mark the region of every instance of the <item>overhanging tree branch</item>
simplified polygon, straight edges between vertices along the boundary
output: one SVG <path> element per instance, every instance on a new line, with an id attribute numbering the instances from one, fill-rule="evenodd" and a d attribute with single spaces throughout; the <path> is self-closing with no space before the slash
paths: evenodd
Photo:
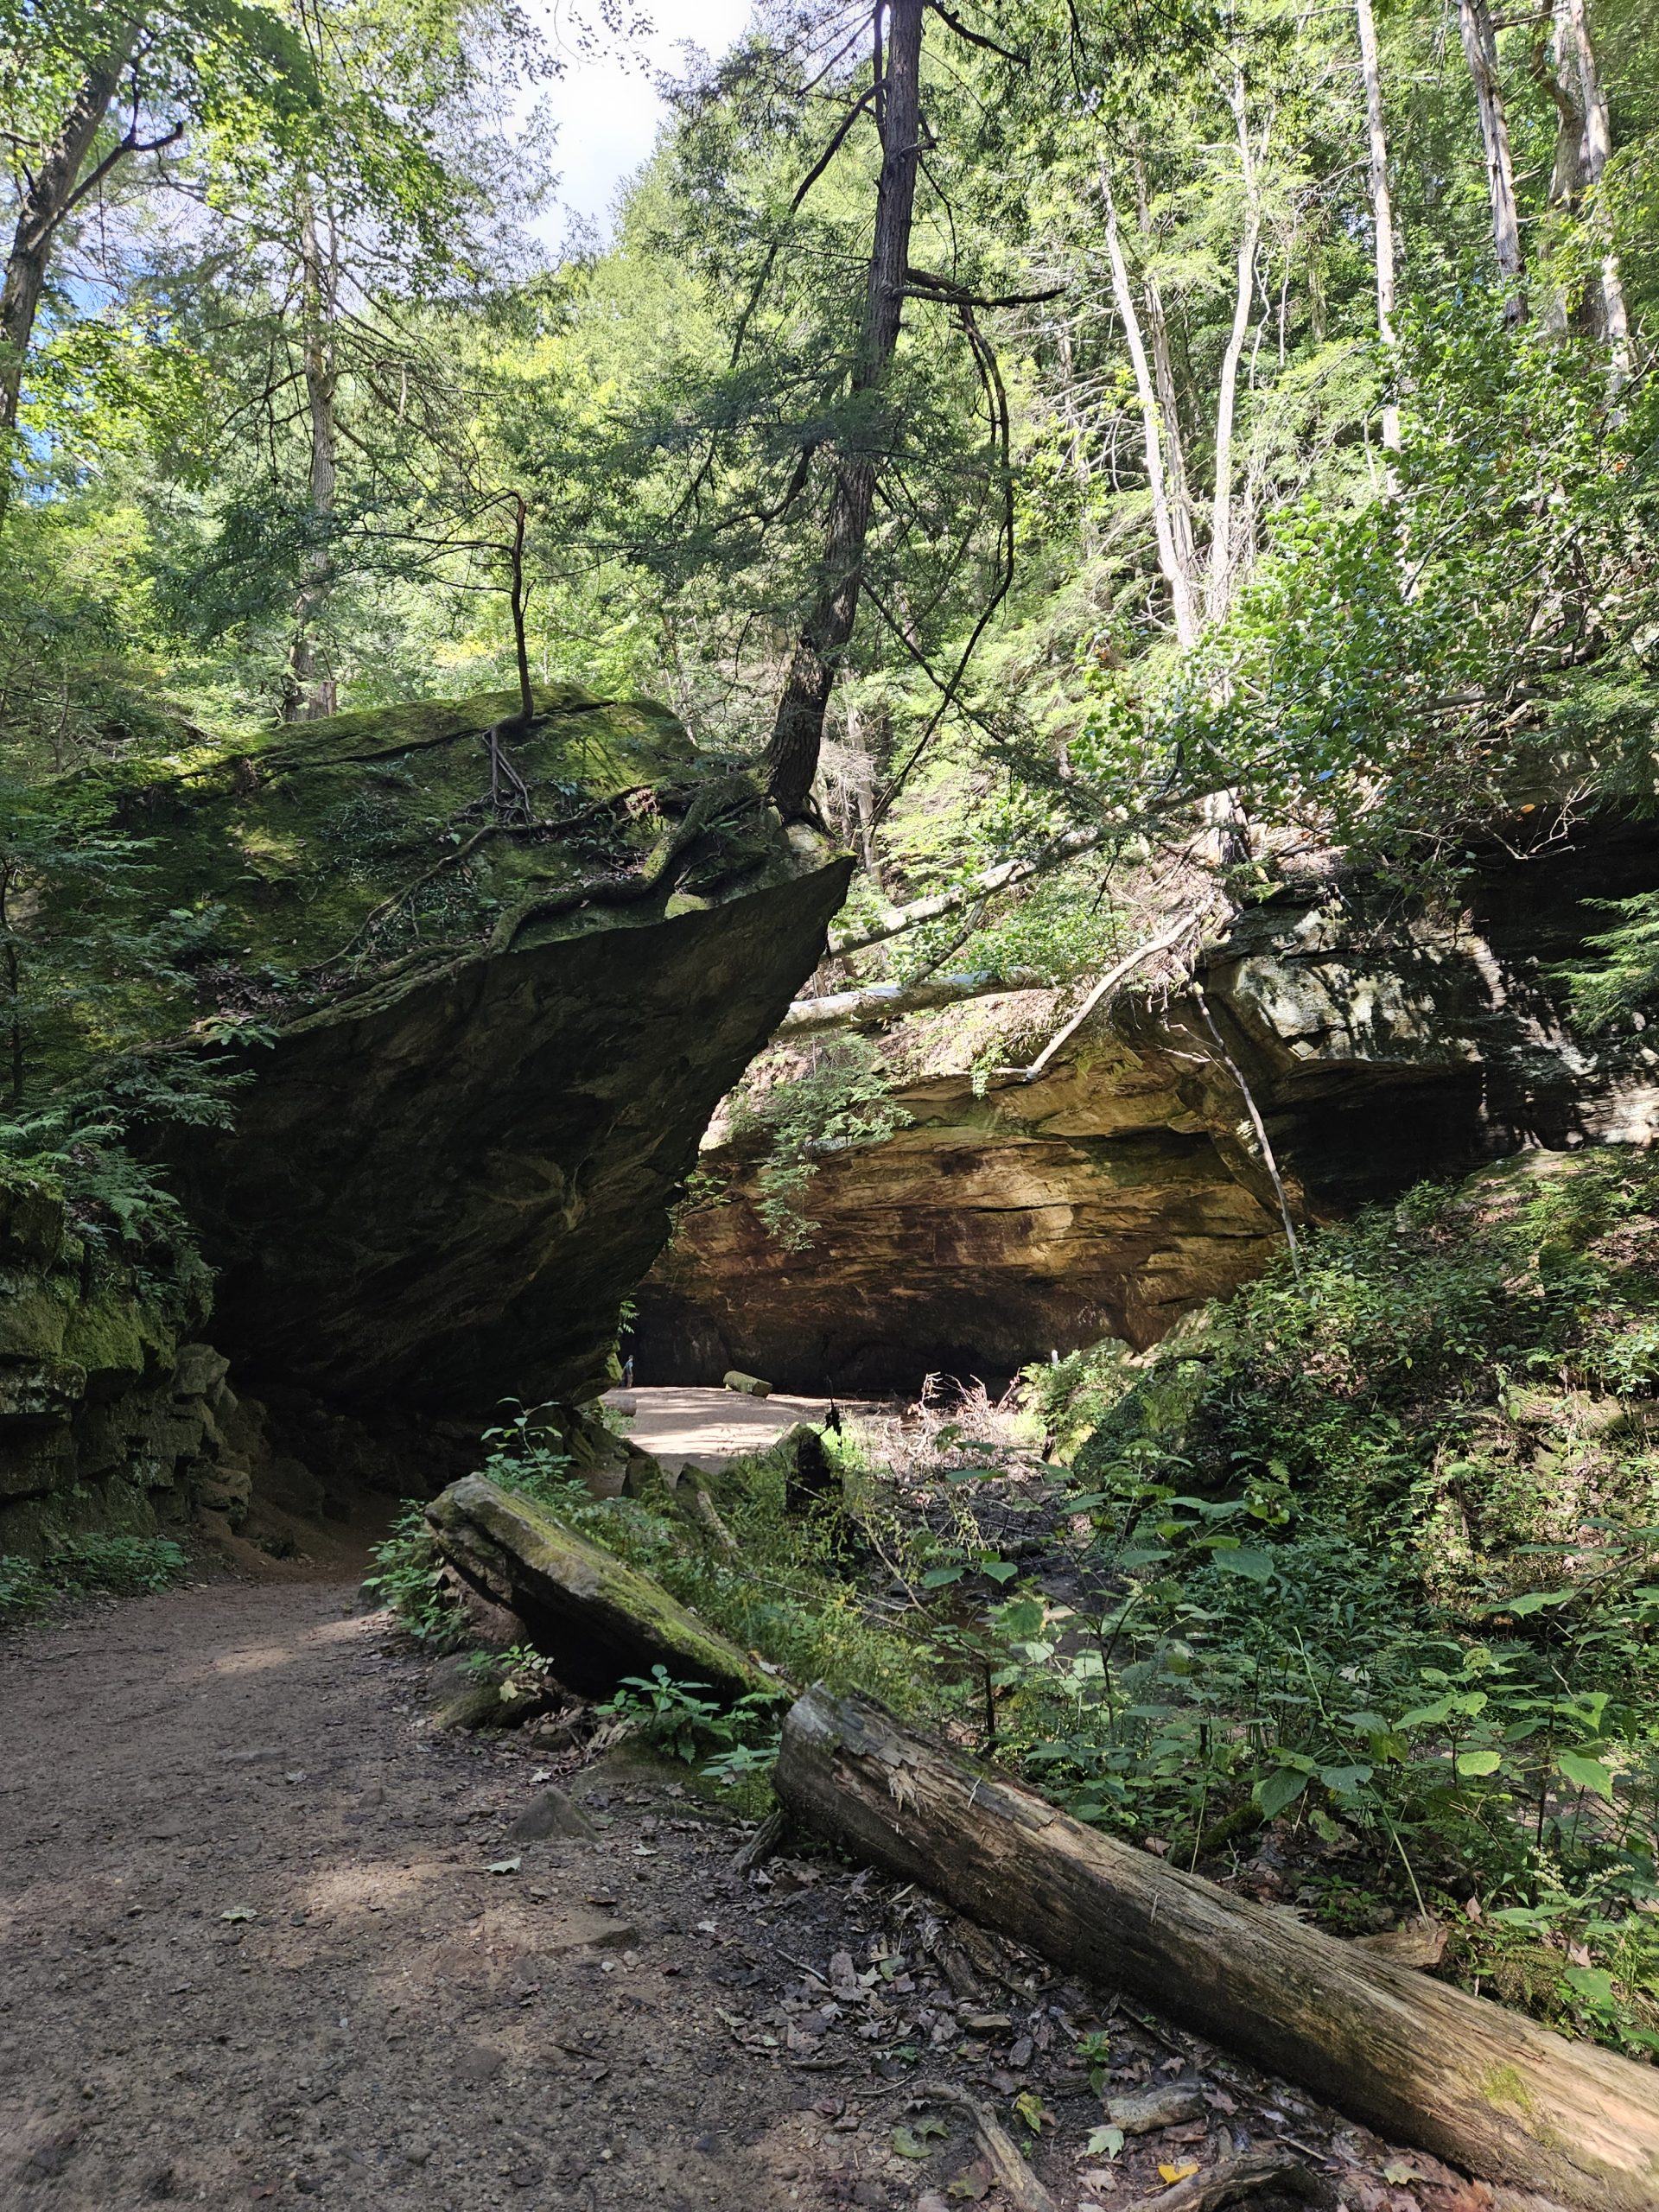
<path id="1" fill-rule="evenodd" d="M 1014 969 L 965 972 L 921 979 L 907 983 L 886 983 L 791 1002 L 775 1034 L 784 1039 L 832 1029 L 871 1027 L 906 1014 L 1003 993 L 1046 988 L 1046 979 L 1034 970 Z"/>
<path id="2" fill-rule="evenodd" d="M 1017 887 L 1100 846 L 1109 833 L 1103 827 L 1069 830 L 1044 850 L 1027 859 L 1011 859 L 985 868 L 965 885 L 890 909 L 879 924 L 830 939 L 829 950 L 833 957 L 846 957 L 887 941 L 932 920 L 959 911 L 998 893 Z"/>

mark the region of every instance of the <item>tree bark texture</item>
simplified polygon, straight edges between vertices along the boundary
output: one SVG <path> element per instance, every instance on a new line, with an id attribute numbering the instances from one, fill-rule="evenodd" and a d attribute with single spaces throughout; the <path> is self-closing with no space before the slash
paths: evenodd
<path id="1" fill-rule="evenodd" d="M 833 1696 L 820 1686 L 796 1702 L 785 1723 L 775 1788 L 793 1818 L 1054 1961 L 1136 1993 L 1173 2018 L 1304 2084 L 1399 2140 L 1420 2145 L 1483 2179 L 1548 2192 L 1584 2212 L 1652 2212 L 1659 2203 L 1659 2074 L 1607 2051 L 1560 2037 L 1522 2016 L 1319 1934 L 1282 1910 L 1241 1898 L 1071 1820 L 1041 1797 L 906 1728 L 871 1699 Z"/>
<path id="2" fill-rule="evenodd" d="M 1465 55 L 1475 89 L 1482 136 L 1497 259 L 1500 274 L 1511 289 L 1506 305 L 1506 319 L 1517 322 L 1525 319 L 1524 261 L 1521 241 L 1513 159 L 1497 67 L 1497 41 L 1487 0 L 1459 0 L 1459 23 Z"/>
<path id="3" fill-rule="evenodd" d="M 1549 13 L 1536 19 L 1529 63 L 1530 75 L 1556 111 L 1557 124 L 1548 203 L 1549 219 L 1538 229 L 1535 258 L 1547 285 L 1541 319 L 1547 334 L 1558 338 L 1566 336 L 1571 325 L 1573 303 L 1560 283 L 1548 275 L 1558 243 L 1558 225 L 1577 211 L 1587 177 L 1584 112 L 1573 49 L 1573 35 L 1567 14 L 1567 0 L 1554 0 Z"/>
<path id="4" fill-rule="evenodd" d="M 283 715 L 285 721 L 310 721 L 332 716 L 337 710 L 337 683 L 325 647 L 320 648 L 317 634 L 333 586 L 334 559 L 327 536 L 335 514 L 338 448 L 335 406 L 339 372 L 335 332 L 337 283 L 333 241 L 324 247 L 309 188 L 302 188 L 300 197 L 302 307 L 302 357 L 309 435 L 308 496 L 312 523 L 321 537 L 302 556 L 303 578 L 297 600 Z"/>
<path id="5" fill-rule="evenodd" d="M 1564 0 L 1582 99 L 1586 154 L 1592 186 L 1599 187 L 1612 149 L 1608 103 L 1601 78 L 1588 12 L 1588 0 Z M 1618 259 L 1609 238 L 1601 263 L 1602 326 L 1617 383 L 1628 375 L 1630 363 L 1630 328 Z M 1605 227 L 1610 227 L 1606 209 L 1599 209 L 1597 217 Z"/>
<path id="6" fill-rule="evenodd" d="M 1012 889 L 1099 847 L 1106 841 L 1107 831 L 1093 828 L 1066 830 L 1043 851 L 1026 860 L 1012 860 L 994 864 L 973 876 L 967 884 L 888 909 L 879 922 L 831 937 L 829 950 L 835 957 L 845 957 L 887 941 L 928 921 L 960 910 L 1006 890 Z"/>
<path id="7" fill-rule="evenodd" d="M 1176 639 L 1185 647 L 1197 642 L 1198 621 L 1191 567 L 1182 556 L 1182 535 L 1178 531 L 1176 488 L 1165 465 L 1165 424 L 1160 420 L 1160 398 L 1125 256 L 1109 173 L 1102 166 L 1101 188 L 1106 221 L 1106 239 L 1115 300 L 1135 375 L 1142 421 L 1143 448 L 1159 560 L 1169 591 Z"/>
<path id="8" fill-rule="evenodd" d="M 1002 993 L 1046 988 L 1036 971 L 1013 969 L 955 973 L 920 979 L 912 983 L 884 983 L 791 1002 L 774 1034 L 787 1039 L 829 1030 L 874 1026 L 908 1014 Z"/>
<path id="9" fill-rule="evenodd" d="M 54 237 L 73 206 L 82 168 L 116 94 L 138 38 L 140 25 L 135 18 L 119 27 L 106 52 L 92 62 L 58 135 L 26 188 L 18 213 L 0 295 L 0 428 L 9 433 L 16 428 L 23 375 Z"/>
<path id="10" fill-rule="evenodd" d="M 1395 318 L 1396 302 L 1395 238 L 1388 170 L 1388 148 L 1382 96 L 1380 57 L 1371 0 L 1355 0 L 1366 105 L 1370 191 L 1373 213 L 1375 276 L 1379 337 L 1385 348 L 1393 349 L 1396 341 Z M 1400 445 L 1399 410 L 1391 395 L 1382 409 L 1382 434 L 1384 448 L 1396 451 Z"/>
<path id="11" fill-rule="evenodd" d="M 770 794 L 785 815 L 798 815 L 806 805 L 818 765 L 826 709 L 842 655 L 854 632 L 879 467 L 880 412 L 877 402 L 897 346 L 902 316 L 920 143 L 920 69 L 925 0 L 887 0 L 887 39 L 878 115 L 883 154 L 861 333 L 849 383 L 854 408 L 868 399 L 869 408 L 855 423 L 855 445 L 838 458 L 826 533 L 820 591 L 795 645 L 766 754 Z"/>
<path id="12" fill-rule="evenodd" d="M 1217 400 L 1210 563 L 1206 585 L 1206 613 L 1213 621 L 1226 611 L 1232 588 L 1233 452 L 1238 368 L 1248 332 L 1255 286 L 1255 263 L 1262 219 L 1256 156 L 1250 141 L 1245 87 L 1242 75 L 1236 76 L 1231 102 L 1237 132 L 1244 200 L 1243 217 L 1237 256 L 1234 315 L 1222 363 Z M 1265 156 L 1269 125 L 1263 125 L 1262 153 Z"/>

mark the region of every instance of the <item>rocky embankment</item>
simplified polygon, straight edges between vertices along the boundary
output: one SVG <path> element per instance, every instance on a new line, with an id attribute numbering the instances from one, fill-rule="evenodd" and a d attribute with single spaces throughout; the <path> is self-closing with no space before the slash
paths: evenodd
<path id="1" fill-rule="evenodd" d="M 886 1141 L 824 1156 L 801 1205 L 818 1226 L 810 1247 L 792 1252 L 768 1232 L 756 1209 L 759 1138 L 715 1136 L 700 1161 L 716 1199 L 688 1213 L 644 1292 L 635 1345 L 640 1379 L 711 1382 L 735 1364 L 799 1391 L 911 1386 L 927 1368 L 1004 1378 L 1030 1358 L 1115 1334 L 1144 1348 L 1190 1308 L 1259 1274 L 1284 1240 L 1275 1166 L 1294 1224 L 1330 1221 L 1423 1178 L 1529 1147 L 1647 1141 L 1659 1121 L 1659 1058 L 1640 1033 L 1592 1042 L 1573 1033 L 1554 969 L 1606 921 L 1592 901 L 1650 887 L 1659 874 L 1647 830 L 1590 827 L 1554 856 L 1521 862 L 1499 853 L 1469 880 L 1462 913 L 1437 918 L 1364 883 L 1309 882 L 1247 912 L 1199 963 L 1192 988 L 1122 1001 L 1033 1084 L 996 1068 L 1026 1060 L 1065 1018 L 1058 994 L 1029 993 L 923 1017 L 892 1040 L 899 1104 L 912 1119 Z"/>

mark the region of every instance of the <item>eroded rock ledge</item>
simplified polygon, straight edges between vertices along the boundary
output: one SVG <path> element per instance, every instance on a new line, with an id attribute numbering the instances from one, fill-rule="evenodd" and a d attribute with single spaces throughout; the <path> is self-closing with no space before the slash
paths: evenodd
<path id="1" fill-rule="evenodd" d="M 734 1364 L 800 1391 L 914 1386 L 928 1368 L 1003 1380 L 1025 1362 L 1114 1334 L 1144 1348 L 1192 1306 L 1260 1273 L 1284 1240 L 1280 1209 L 1239 1089 L 1194 995 L 1124 1001 L 1034 1084 L 971 1072 L 997 1025 L 1007 1061 L 1058 1027 L 1063 1011 L 1054 994 L 1029 994 L 928 1018 L 906 1033 L 912 1074 L 899 1095 L 912 1122 L 883 1143 L 826 1158 L 801 1204 L 821 1225 L 810 1249 L 791 1253 L 767 1234 L 754 1209 L 754 1141 L 716 1144 L 702 1160 L 728 1201 L 689 1214 L 645 1289 L 635 1344 L 639 1379 L 712 1382 Z M 1245 914 L 1200 965 L 1198 980 L 1224 1046 L 1261 1108 L 1295 1220 L 1329 1221 L 1419 1179 L 1529 1147 L 1649 1141 L 1659 1122 L 1659 1058 L 1640 1033 L 1592 1042 L 1573 1035 L 1552 969 L 1606 920 L 1589 902 L 1652 887 L 1659 874 L 1649 830 L 1592 825 L 1565 854 L 1526 863 L 1496 855 L 1471 882 L 1464 915 L 1439 922 L 1365 885 L 1306 884 Z"/>
<path id="2" fill-rule="evenodd" d="M 277 959 L 305 976 L 313 1001 L 245 1058 L 251 1078 L 228 1134 L 173 1148 L 176 1183 L 219 1276 L 214 1330 L 242 1375 L 302 1386 L 330 1402 L 487 1416 L 502 1397 L 580 1398 L 601 1385 L 620 1301 L 648 1268 L 714 1103 L 747 1063 L 817 957 L 849 866 L 808 831 L 785 833 L 744 772 L 702 757 L 662 709 L 598 700 L 568 687 L 547 691 L 533 735 L 513 747 L 538 826 L 501 829 L 479 804 L 486 775 L 480 731 L 510 702 L 500 697 L 339 718 L 289 736 L 201 785 L 188 773 L 144 795 L 147 823 L 188 845 L 194 873 L 231 903 L 241 976 Z"/>
<path id="3" fill-rule="evenodd" d="M 511 747 L 528 795 L 529 820 L 505 820 L 490 807 L 484 731 L 515 703 L 506 694 L 354 714 L 143 767 L 117 767 L 116 818 L 142 854 L 118 919 L 136 932 L 184 911 L 203 917 L 202 944 L 186 982 L 156 999 L 149 1061 L 227 1052 L 242 1077 L 230 1128 L 160 1131 L 154 1147 L 213 1276 L 210 1317 L 204 1274 L 188 1315 L 142 1314 L 119 1388 L 74 1378 L 93 1370 L 71 1342 L 25 1341 L 24 1311 L 86 1335 L 94 1319 L 63 1274 L 64 1223 L 0 1284 L 0 1313 L 22 1331 L 14 1355 L 0 1342 L 1 1478 L 15 1525 L 61 1512 L 101 1457 L 109 1401 L 174 1435 L 178 1345 L 206 1329 L 236 1383 L 294 1430 L 325 1485 L 340 1416 L 363 1433 L 476 1436 L 504 1400 L 582 1402 L 605 1383 L 621 1302 L 650 1266 L 708 1120 L 818 960 L 851 863 L 806 828 L 785 829 L 743 766 L 700 754 L 665 709 L 543 686 L 532 732 Z M 199 1423 L 167 1464 L 218 1497 L 215 1448 Z M 86 1047 L 67 1025 L 53 1044 L 62 1079 L 85 1079 Z M 23 1389 L 22 1362 L 58 1361 L 52 1389 Z M 109 1459 L 110 1471 L 156 1459 L 135 1441 Z M 437 1452 L 436 1478 L 461 1471 Z"/>

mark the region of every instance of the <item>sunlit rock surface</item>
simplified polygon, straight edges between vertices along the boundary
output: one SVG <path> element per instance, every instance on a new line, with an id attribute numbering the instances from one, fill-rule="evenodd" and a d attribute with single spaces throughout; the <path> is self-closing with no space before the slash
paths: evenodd
<path id="1" fill-rule="evenodd" d="M 1585 829 L 1575 849 L 1540 861 L 1490 861 L 1471 880 L 1464 914 L 1433 921 L 1369 887 L 1310 883 L 1248 912 L 1202 964 L 1198 976 L 1221 1045 L 1193 995 L 1126 1002 L 1036 1083 L 971 1076 L 985 1018 L 1037 1043 L 1061 1022 L 1064 1005 L 1041 995 L 977 1015 L 963 1007 L 926 1018 L 925 1072 L 899 1094 L 913 1121 L 884 1143 L 828 1156 L 800 1200 L 818 1227 L 810 1249 L 791 1253 L 766 1232 L 753 1207 L 754 1141 L 715 1145 L 701 1162 L 730 1200 L 690 1213 L 644 1291 L 635 1346 L 638 1381 L 715 1382 L 730 1364 L 752 1367 L 794 1390 L 913 1388 L 930 1368 L 1002 1382 L 1023 1363 L 1113 1333 L 1144 1347 L 1192 1306 L 1259 1273 L 1284 1241 L 1281 1208 L 1238 1080 L 1255 1098 L 1295 1222 L 1332 1219 L 1421 1179 L 1527 1147 L 1649 1139 L 1659 1119 L 1659 1060 L 1638 1031 L 1605 1041 L 1574 1037 L 1552 969 L 1607 920 L 1589 901 L 1649 887 L 1659 877 L 1649 830 Z"/>

